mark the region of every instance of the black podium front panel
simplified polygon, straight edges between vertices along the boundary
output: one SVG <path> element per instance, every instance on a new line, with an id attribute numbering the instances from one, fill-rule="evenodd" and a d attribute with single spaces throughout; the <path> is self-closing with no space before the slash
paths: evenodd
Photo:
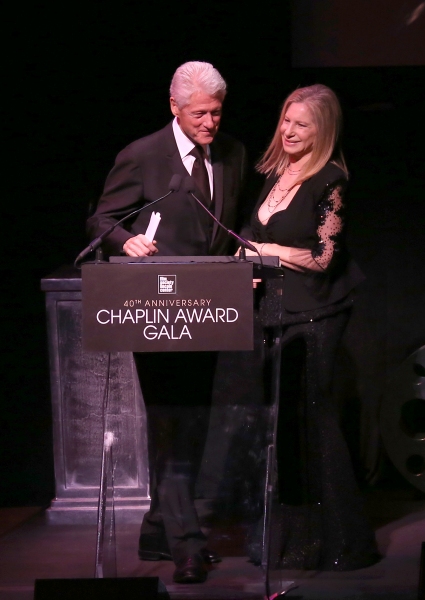
<path id="1" fill-rule="evenodd" d="M 85 350 L 102 351 L 168 352 L 173 351 L 236 351 L 253 349 L 253 301 L 252 284 L 253 270 L 252 263 L 192 263 L 168 264 L 154 263 L 130 264 L 86 263 L 82 268 L 83 324 L 83 346 Z"/>

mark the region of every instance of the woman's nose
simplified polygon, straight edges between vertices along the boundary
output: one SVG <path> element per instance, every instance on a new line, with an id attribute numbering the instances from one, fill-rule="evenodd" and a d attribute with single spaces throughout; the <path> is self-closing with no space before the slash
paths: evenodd
<path id="1" fill-rule="evenodd" d="M 288 123 L 284 126 L 283 130 L 284 134 L 288 137 L 292 135 L 293 133 L 293 129 L 292 124 Z"/>

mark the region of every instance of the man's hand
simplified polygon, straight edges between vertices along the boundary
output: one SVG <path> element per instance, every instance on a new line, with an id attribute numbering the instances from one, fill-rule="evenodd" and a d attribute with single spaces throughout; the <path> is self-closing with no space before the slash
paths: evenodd
<path id="1" fill-rule="evenodd" d="M 131 257 L 150 256 L 156 254 L 158 250 L 155 245 L 156 244 L 155 239 L 152 243 L 144 234 L 140 234 L 136 236 L 128 239 L 123 246 L 123 249 L 126 254 Z"/>

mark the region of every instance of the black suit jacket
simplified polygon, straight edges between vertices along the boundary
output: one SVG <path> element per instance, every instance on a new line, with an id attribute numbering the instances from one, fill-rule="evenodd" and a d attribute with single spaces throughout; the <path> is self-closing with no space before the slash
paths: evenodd
<path id="1" fill-rule="evenodd" d="M 171 122 L 165 128 L 148 136 L 135 141 L 119 153 L 114 166 L 108 176 L 103 193 L 93 216 L 88 219 L 87 230 L 91 239 L 95 238 L 115 222 L 142 205 L 146 204 L 167 193 L 171 178 L 175 174 L 187 177 L 188 173 L 182 162 L 173 133 Z M 224 230 L 215 223 L 211 226 L 211 219 L 189 194 L 179 190 L 151 208 L 142 211 L 136 216 L 115 229 L 105 242 L 105 248 L 108 254 L 120 254 L 124 243 L 132 236 L 145 232 L 149 222 L 152 210 L 161 213 L 161 221 L 155 236 L 159 255 L 165 256 L 180 255 L 216 255 L 229 253 L 231 240 Z M 246 158 L 244 145 L 219 131 L 210 147 L 214 178 L 215 215 L 228 229 L 235 226 L 246 167 Z"/>

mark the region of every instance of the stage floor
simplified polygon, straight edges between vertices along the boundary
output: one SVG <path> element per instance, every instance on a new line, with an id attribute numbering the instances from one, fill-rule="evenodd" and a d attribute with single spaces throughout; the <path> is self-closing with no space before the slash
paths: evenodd
<path id="1" fill-rule="evenodd" d="M 290 581 L 295 584 L 284 596 L 293 600 L 368 600 L 372 599 L 393 600 L 417 600 L 421 545 L 425 538 L 425 501 L 422 495 L 411 489 L 394 492 L 376 490 L 368 495 L 368 511 L 375 525 L 379 548 L 384 557 L 379 563 L 366 569 L 348 572 L 283 571 L 284 587 L 291 588 Z M 96 527 L 86 525 L 48 525 L 43 509 L 31 507 L 0 508 L 0 600 L 29 600 L 33 598 L 35 579 L 91 578 L 94 572 Z M 118 577 L 160 577 L 172 600 L 188 598 L 203 600 L 264 600 L 264 576 L 260 568 L 254 566 L 232 549 L 231 534 L 223 549 L 223 562 L 213 567 L 205 584 L 179 585 L 172 583 L 173 564 L 169 562 L 142 562 L 137 558 L 138 524 L 117 524 L 117 559 Z"/>

